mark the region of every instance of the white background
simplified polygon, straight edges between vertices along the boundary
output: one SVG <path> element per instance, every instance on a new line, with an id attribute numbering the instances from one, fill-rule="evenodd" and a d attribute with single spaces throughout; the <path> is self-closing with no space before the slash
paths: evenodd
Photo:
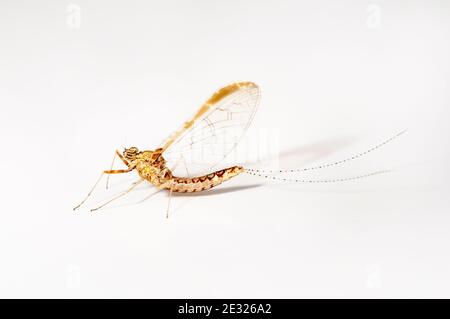
<path id="1" fill-rule="evenodd" d="M 449 158 L 450 2 L 444 1 L 279 1 L 2 1 L 0 5 L 0 130 L 1 142 L 0 297 L 249 297 L 286 298 L 315 297 L 449 297 L 450 239 Z M 388 168 L 391 173 L 347 183 L 319 185 L 277 184 L 251 176 L 240 176 L 205 194 L 173 197 L 171 218 L 165 220 L 167 193 L 160 193 L 137 205 L 132 200 L 144 198 L 153 191 L 149 185 L 138 190 L 132 196 L 94 214 L 88 211 L 107 197 L 126 188 L 133 176 L 112 178 L 114 188 L 107 194 L 103 187 L 83 209 L 75 213 L 71 210 L 84 196 L 102 169 L 108 169 L 115 149 L 134 145 L 151 150 L 192 114 L 213 91 L 229 83 L 244 80 L 254 81 L 263 89 L 260 108 L 249 132 L 278 131 L 280 165 L 287 168 L 328 163 L 360 152 L 405 128 L 409 132 L 366 158 L 313 174 L 317 178 L 348 176 Z"/>

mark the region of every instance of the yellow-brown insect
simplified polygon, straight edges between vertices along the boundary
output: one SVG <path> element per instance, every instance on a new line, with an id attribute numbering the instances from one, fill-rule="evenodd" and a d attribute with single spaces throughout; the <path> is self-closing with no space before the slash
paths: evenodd
<path id="1" fill-rule="evenodd" d="M 162 149 L 157 149 L 154 151 L 144 151 L 140 152 L 135 146 L 124 151 L 123 156 L 117 154 L 128 167 L 127 172 L 136 169 L 140 177 L 151 183 L 160 189 L 164 189 L 175 192 L 199 192 L 214 187 L 231 178 L 237 175 L 243 171 L 243 167 L 236 166 L 217 171 L 203 176 L 189 178 L 183 177 L 175 177 L 166 165 L 166 162 L 162 155 Z M 119 171 L 105 171 L 105 173 L 116 173 Z"/>
<path id="2" fill-rule="evenodd" d="M 273 174 L 300 172 L 330 167 L 356 159 L 380 147 L 400 135 L 403 131 L 380 144 L 362 153 L 337 162 L 306 168 L 274 171 L 255 169 L 245 169 L 241 166 L 234 166 L 222 169 L 214 169 L 236 146 L 253 119 L 259 100 L 260 95 L 258 86 L 251 82 L 238 82 L 224 87 L 216 92 L 204 103 L 193 117 L 187 121 L 156 149 L 140 151 L 137 147 L 126 148 L 122 154 L 116 150 L 113 161 L 117 155 L 128 168 L 117 170 L 105 170 L 86 197 L 74 210 L 81 206 L 92 193 L 104 174 L 117 174 L 126 173 L 136 170 L 140 178 L 127 190 L 117 195 L 107 202 L 91 211 L 101 208 L 112 201 L 127 194 L 143 181 L 147 181 L 160 190 L 169 190 L 169 205 L 172 192 L 200 192 L 216 186 L 243 172 L 250 174 L 275 180 L 300 183 L 327 183 L 353 180 L 385 172 L 381 171 L 352 177 L 318 180 L 308 180 L 290 179 L 273 176 Z M 200 157 L 200 163 L 195 161 L 194 157 Z M 180 166 L 184 166 L 185 171 L 180 170 Z M 226 135 L 226 140 L 219 140 Z"/>
<path id="3" fill-rule="evenodd" d="M 101 208 L 115 199 L 128 193 L 144 180 L 148 181 L 159 189 L 164 189 L 170 192 L 199 192 L 216 186 L 243 172 L 243 167 L 235 166 L 198 175 L 190 176 L 174 176 L 163 154 L 172 147 L 172 152 L 177 154 L 175 144 L 182 149 L 190 148 L 179 142 L 187 139 L 192 149 L 195 132 L 195 125 L 203 122 L 204 125 L 197 126 L 199 131 L 208 130 L 208 135 L 200 137 L 202 141 L 217 137 L 218 123 L 226 123 L 229 127 L 238 128 L 236 137 L 240 138 L 250 123 L 256 109 L 259 98 L 259 89 L 257 85 L 251 82 L 239 82 L 227 86 L 214 93 L 212 97 L 205 102 L 191 119 L 187 121 L 172 135 L 165 141 L 161 147 L 154 150 L 139 151 L 137 147 L 126 148 L 122 154 L 117 150 L 114 156 L 118 156 L 127 167 L 127 169 L 115 170 L 105 170 L 88 195 L 74 210 L 81 206 L 90 195 L 104 174 L 117 174 L 126 173 L 136 170 L 141 178 L 131 188 L 115 197 L 94 210 Z M 231 147 L 226 147 L 219 153 L 222 159 L 236 146 L 237 142 Z M 180 158 L 175 157 L 171 163 L 174 168 L 180 163 Z M 191 131 L 190 137 L 185 137 L 186 133 Z M 216 165 L 219 160 L 209 164 Z M 242 121 L 237 122 L 240 117 Z"/>

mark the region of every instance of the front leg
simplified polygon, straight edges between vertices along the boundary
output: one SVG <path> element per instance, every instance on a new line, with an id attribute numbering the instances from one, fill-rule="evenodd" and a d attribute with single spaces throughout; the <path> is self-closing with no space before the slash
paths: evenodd
<path id="1" fill-rule="evenodd" d="M 103 172 L 107 174 L 108 174 L 106 182 L 106 189 L 108 189 L 109 185 L 109 175 L 111 174 L 115 174 L 126 173 L 130 171 L 130 165 L 128 161 L 122 156 L 118 150 L 116 150 L 111 164 L 110 170 L 106 171 Z M 129 169 L 127 170 L 112 170 L 115 160 L 116 156 L 118 156 L 122 161 Z"/>
<path id="2" fill-rule="evenodd" d="M 129 163 L 118 150 L 116 150 L 116 155 L 124 162 L 125 166 L 126 164 L 129 168 L 130 164 Z"/>
<path id="3" fill-rule="evenodd" d="M 109 175 L 114 174 L 127 173 L 133 170 L 135 168 L 134 167 L 130 165 L 126 159 L 120 154 L 118 150 L 116 150 L 114 156 L 111 166 L 111 169 L 103 171 L 96 182 L 92 188 L 86 196 L 81 202 L 81 203 L 74 208 L 72 209 L 74 210 L 78 209 L 90 196 L 104 175 L 104 174 L 108 174 L 107 179 L 107 184 L 106 188 L 108 188 Z M 128 169 L 116 170 L 112 170 L 112 167 L 116 156 L 120 156 L 118 157 L 123 161 L 125 165 L 127 165 Z"/>
<path id="4" fill-rule="evenodd" d="M 107 174 L 116 174 L 127 173 L 133 170 L 133 168 L 129 167 L 131 168 L 126 169 L 116 170 L 105 170 L 104 173 Z"/>

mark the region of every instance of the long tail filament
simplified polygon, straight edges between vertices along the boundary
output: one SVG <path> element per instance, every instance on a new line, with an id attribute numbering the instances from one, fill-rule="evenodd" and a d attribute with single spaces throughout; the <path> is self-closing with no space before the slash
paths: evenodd
<path id="1" fill-rule="evenodd" d="M 360 175 L 349 177 L 329 179 L 296 179 L 282 178 L 274 176 L 266 175 L 261 174 L 246 170 L 245 171 L 245 172 L 251 175 L 262 177 L 273 180 L 281 181 L 285 182 L 304 183 L 329 183 L 342 182 L 365 178 L 368 177 L 376 175 L 390 172 L 389 170 L 385 170 L 372 172 L 367 174 Z"/>
<path id="2" fill-rule="evenodd" d="M 385 145 L 401 135 L 407 131 L 404 130 L 386 140 L 379 144 L 363 152 L 358 154 L 351 157 L 346 158 L 342 160 L 331 163 L 310 167 L 303 168 L 299 169 L 277 170 L 273 170 L 251 169 L 246 169 L 247 173 L 254 172 L 252 173 L 270 174 L 287 173 L 302 172 L 314 170 L 331 167 L 351 161 L 361 157 Z"/>

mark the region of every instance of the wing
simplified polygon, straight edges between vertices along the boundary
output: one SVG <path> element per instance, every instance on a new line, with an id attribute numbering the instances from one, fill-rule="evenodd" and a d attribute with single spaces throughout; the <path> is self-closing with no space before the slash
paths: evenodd
<path id="1" fill-rule="evenodd" d="M 211 173 L 236 147 L 252 120 L 256 111 L 260 95 L 259 87 L 251 82 L 238 82 L 227 86 L 217 91 L 204 103 L 193 117 L 182 125 L 177 131 L 164 141 L 161 147 L 168 166 L 176 177 L 193 177 Z"/>

